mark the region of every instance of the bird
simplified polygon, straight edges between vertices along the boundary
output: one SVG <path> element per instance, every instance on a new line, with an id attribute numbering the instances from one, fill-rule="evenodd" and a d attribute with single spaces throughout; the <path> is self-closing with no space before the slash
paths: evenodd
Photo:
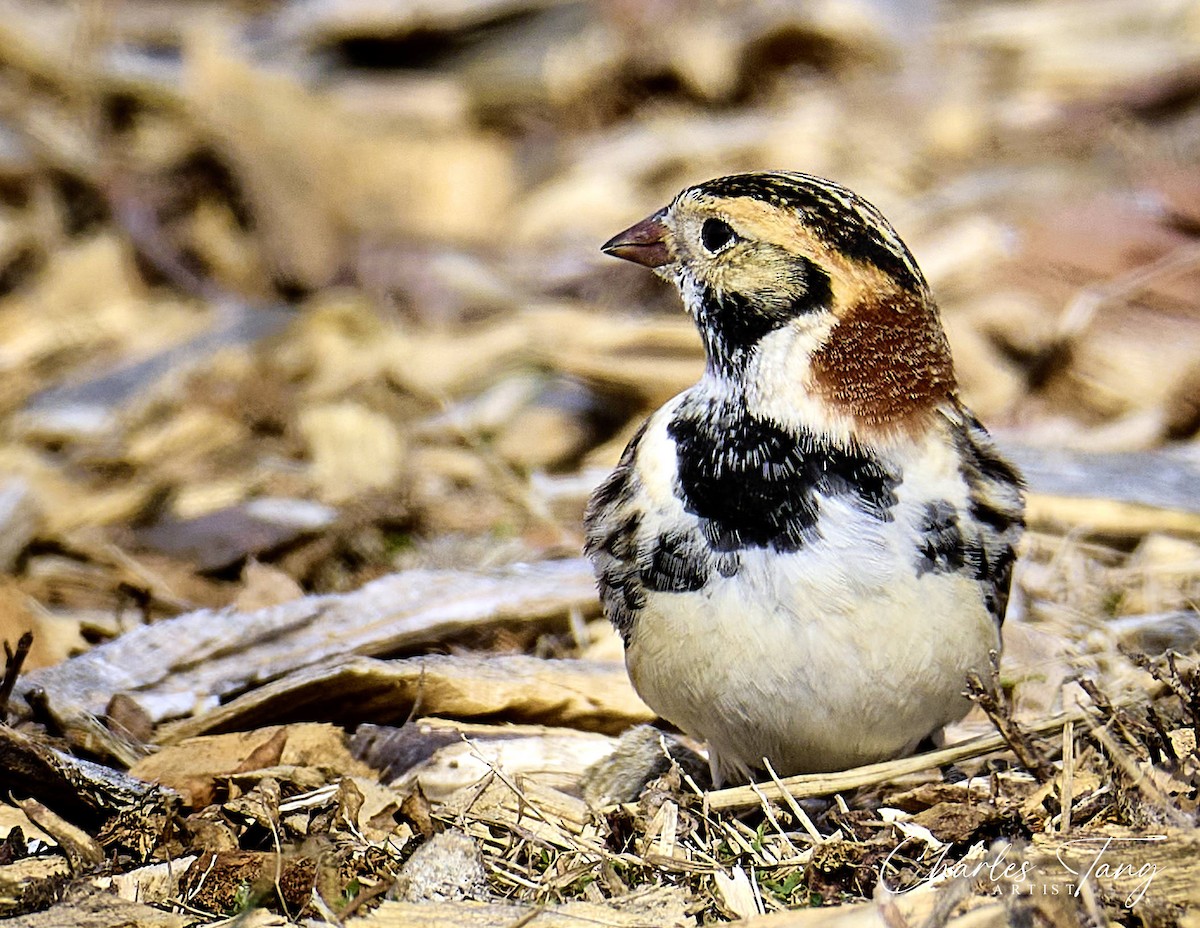
<path id="1" fill-rule="evenodd" d="M 972 671 L 987 679 L 998 653 L 1018 543 L 1024 527 L 1024 482 L 959 396 L 950 349 L 931 290 L 910 251 L 878 209 L 839 183 L 799 172 L 773 171 L 729 175 L 686 188 L 664 207 L 606 242 L 602 252 L 646 267 L 675 285 L 704 342 L 705 368 L 697 383 L 670 399 L 639 426 L 610 475 L 599 484 L 585 507 L 585 553 L 592 562 L 604 611 L 623 639 L 627 670 L 636 692 L 661 718 L 707 744 L 713 786 L 760 775 L 828 772 L 900 757 L 942 742 L 944 728 L 970 710 L 965 684 Z"/>

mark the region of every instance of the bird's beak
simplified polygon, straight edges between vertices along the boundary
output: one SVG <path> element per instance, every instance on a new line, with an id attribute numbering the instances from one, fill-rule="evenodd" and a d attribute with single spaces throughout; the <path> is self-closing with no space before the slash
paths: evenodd
<path id="1" fill-rule="evenodd" d="M 675 260 L 667 241 L 667 228 L 663 221 L 666 214 L 666 207 L 613 237 L 600 248 L 604 253 L 652 268 L 659 268 Z"/>

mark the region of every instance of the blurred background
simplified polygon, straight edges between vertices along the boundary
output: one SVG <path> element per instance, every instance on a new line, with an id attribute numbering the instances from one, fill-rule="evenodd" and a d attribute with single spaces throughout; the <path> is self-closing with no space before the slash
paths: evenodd
<path id="1" fill-rule="evenodd" d="M 1200 406 L 1200 12 L 1197 0 L 731 0 L 696 4 L 677 0 L 122 0 L 64 3 L 0 3 L 0 639 L 34 627 L 36 667 L 145 621 L 206 605 L 251 608 L 310 592 L 344 590 L 409 565 L 471 567 L 578 554 L 583 500 L 643 415 L 694 380 L 703 365 L 700 344 L 674 293 L 642 269 L 602 257 L 597 246 L 692 183 L 735 170 L 792 169 L 834 177 L 876 203 L 895 224 L 929 277 L 945 317 L 966 401 L 1007 443 L 1084 453 L 1142 452 L 1137 473 L 1151 484 L 1196 461 Z M 1063 569 L 1061 541 L 1032 536 L 1025 588 L 1053 600 L 1070 579 L 1076 608 L 1112 615 L 1189 607 L 1200 597 L 1200 518 L 1192 508 L 1159 533 L 1143 523 Z"/>

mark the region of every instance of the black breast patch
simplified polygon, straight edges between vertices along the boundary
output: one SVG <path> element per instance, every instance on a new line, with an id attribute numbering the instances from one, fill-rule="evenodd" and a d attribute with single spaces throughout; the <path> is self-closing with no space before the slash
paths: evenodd
<path id="1" fill-rule="evenodd" d="M 684 407 L 667 428 L 678 449 L 676 492 L 686 509 L 698 517 L 702 535 L 714 552 L 728 553 L 747 548 L 768 548 L 785 552 L 794 551 L 819 538 L 820 497 L 847 497 L 862 511 L 884 522 L 891 521 L 900 477 L 865 450 L 835 445 L 804 430 L 788 430 L 749 415 L 709 409 L 689 410 Z"/>

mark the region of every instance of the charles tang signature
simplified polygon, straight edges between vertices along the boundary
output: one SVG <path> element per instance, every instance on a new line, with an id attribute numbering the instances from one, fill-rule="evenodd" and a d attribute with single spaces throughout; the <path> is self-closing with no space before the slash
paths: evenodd
<path id="1" fill-rule="evenodd" d="M 894 859 L 912 837 L 895 847 L 881 865 L 881 883 L 888 891 L 899 894 L 947 879 L 963 878 L 988 881 L 1014 894 L 1079 895 L 1084 884 L 1093 880 L 1104 886 L 1130 886 L 1123 903 L 1131 908 L 1142 901 L 1159 872 L 1158 864 L 1143 859 L 1135 850 L 1136 846 L 1168 840 L 1165 835 L 1141 836 L 1091 836 L 1065 840 L 1054 850 L 1058 862 L 1072 879 L 1065 881 L 1051 879 L 1037 872 L 1034 862 L 1026 859 L 1015 861 L 1010 856 L 1012 845 L 1006 842 L 994 845 L 982 859 L 947 860 L 950 845 L 944 846 L 925 877 L 914 885 L 899 889 L 889 883 L 889 874 L 897 871 Z"/>
<path id="2" fill-rule="evenodd" d="M 910 837 L 905 839 L 891 851 L 881 864 L 881 882 L 888 891 L 897 894 L 909 892 L 921 886 L 935 883 L 945 879 L 985 879 L 995 883 L 1012 881 L 1019 883 L 1030 879 L 1032 861 L 1016 863 L 1006 859 L 1012 844 L 1006 842 L 992 848 L 991 855 L 979 860 L 946 860 L 951 848 L 948 844 L 943 846 L 939 856 L 933 863 L 929 874 L 916 884 L 900 889 L 890 885 L 887 872 L 896 870 L 894 859 L 909 842 L 916 840 Z"/>
<path id="3" fill-rule="evenodd" d="M 1138 864 L 1129 862 L 1127 854 L 1121 854 L 1140 843 L 1167 841 L 1166 835 L 1149 835 L 1145 836 L 1093 836 L 1064 841 L 1056 851 L 1057 860 L 1065 869 L 1077 878 L 1075 894 L 1079 893 L 1078 886 L 1087 880 L 1093 878 L 1102 883 L 1129 880 L 1135 882 L 1125 899 L 1125 905 L 1131 908 L 1143 899 L 1159 872 L 1158 864 L 1149 861 Z M 1079 864 L 1063 857 L 1077 854 L 1084 859 L 1091 858 L 1085 869 L 1079 870 Z"/>

